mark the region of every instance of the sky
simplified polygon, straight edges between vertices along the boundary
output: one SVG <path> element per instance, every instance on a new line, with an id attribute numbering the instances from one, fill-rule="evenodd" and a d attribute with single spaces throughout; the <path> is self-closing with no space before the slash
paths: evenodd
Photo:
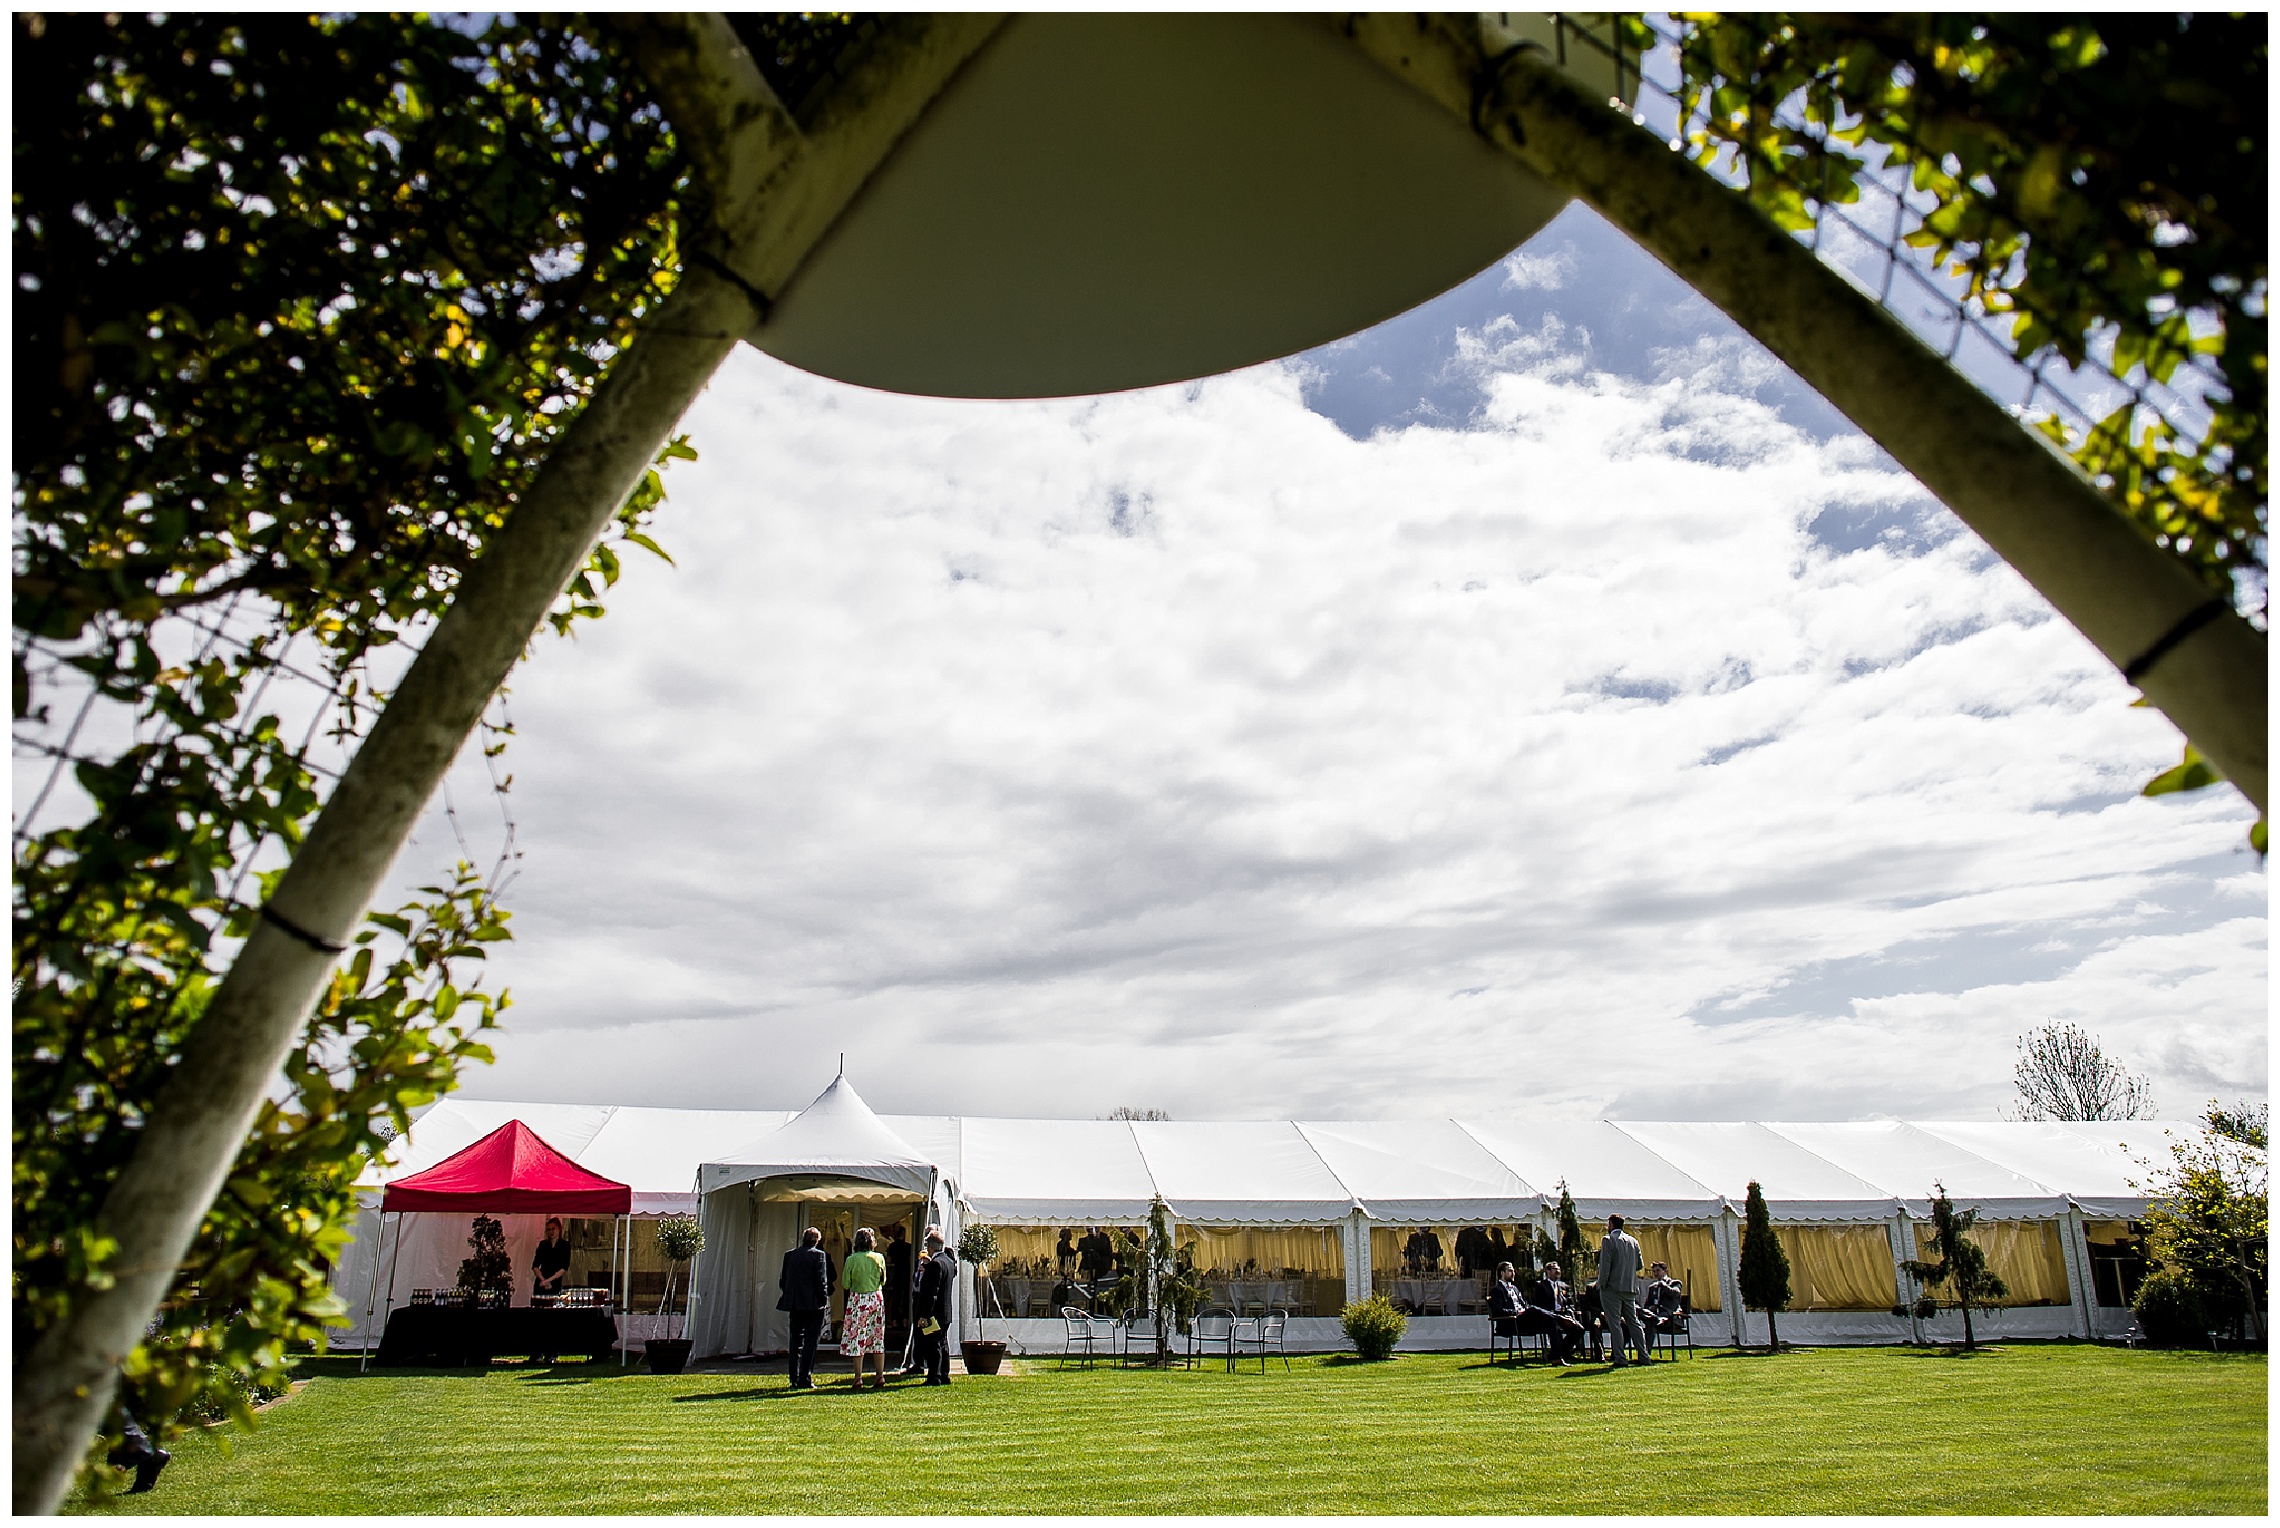
<path id="1" fill-rule="evenodd" d="M 656 532 L 676 566 L 633 555 L 604 620 L 540 644 L 513 681 L 514 943 L 497 948 L 489 983 L 513 991 L 496 1063 L 463 1077 L 469 1097 L 759 1109 L 803 1106 L 839 1064 L 881 1111 L 1091 1117 L 1125 1104 L 1179 1117 L 1994 1118 L 2009 1102 L 2017 1036 L 2053 1019 L 2080 1023 L 2151 1086 L 2165 1118 L 2266 1090 L 2266 874 L 2244 841 L 2253 813 L 2231 787 L 2152 800 L 2135 794 L 2181 742 L 2074 630 L 1861 435 L 1719 314 L 1586 209 L 1573 207 L 1511 257 L 1436 301 L 1321 351 L 1201 382 L 1097 398 L 1014 403 L 909 399 L 824 381 L 741 347 L 685 423 L 701 460 L 673 467 Z M 477 760 L 461 761 L 452 796 L 480 859 L 499 843 Z M 450 829 L 432 813 L 396 872 L 408 889 L 457 856 Z"/>

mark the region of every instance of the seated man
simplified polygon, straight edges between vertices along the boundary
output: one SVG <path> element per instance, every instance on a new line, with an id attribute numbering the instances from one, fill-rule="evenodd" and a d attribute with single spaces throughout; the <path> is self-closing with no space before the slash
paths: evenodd
<path id="1" fill-rule="evenodd" d="M 1649 1268 L 1649 1282 L 1640 1295 L 1641 1318 L 1650 1342 L 1661 1332 L 1675 1330 L 1683 1319 L 1685 1312 L 1685 1294 L 1682 1286 L 1669 1276 L 1666 1264 L 1656 1261 Z"/>
<path id="2" fill-rule="evenodd" d="M 1488 1294 L 1488 1313 L 1492 1322 L 1492 1329 L 1497 1336 L 1513 1336 L 1519 1333 L 1519 1322 L 1525 1303 L 1515 1281 L 1513 1265 L 1508 1262 L 1498 1264 Z"/>
<path id="3" fill-rule="evenodd" d="M 1568 1363 L 1582 1341 L 1584 1331 L 1557 1263 L 1547 1263 L 1535 1292 L 1536 1299 L 1524 1303 L 1517 1318 L 1519 1331 L 1525 1334 L 1548 1336 L 1553 1358 L 1563 1366 Z"/>

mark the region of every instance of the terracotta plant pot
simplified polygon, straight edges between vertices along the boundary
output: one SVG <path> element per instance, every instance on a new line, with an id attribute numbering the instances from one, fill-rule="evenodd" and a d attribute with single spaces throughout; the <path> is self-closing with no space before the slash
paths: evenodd
<path id="1" fill-rule="evenodd" d="M 690 1339 L 651 1339 L 644 1343 L 645 1357 L 652 1372 L 661 1375 L 672 1375 L 681 1373 L 686 1365 L 692 1345 Z"/>
<path id="2" fill-rule="evenodd" d="M 995 1340 L 970 1340 L 961 1342 L 961 1352 L 968 1375 L 996 1375 L 1007 1352 L 1007 1343 Z"/>

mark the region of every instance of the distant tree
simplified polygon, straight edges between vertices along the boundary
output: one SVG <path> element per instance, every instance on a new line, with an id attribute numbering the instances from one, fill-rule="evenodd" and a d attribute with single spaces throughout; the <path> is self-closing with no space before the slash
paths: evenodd
<path id="1" fill-rule="evenodd" d="M 1988 1265 L 1985 1253 L 1967 1234 L 1976 1218 L 1976 1210 L 1956 1212 L 1941 1183 L 1935 1181 L 1935 1198 L 1932 1205 L 1933 1247 L 1940 1257 L 1936 1262 L 1912 1259 L 1904 1263 L 1905 1270 L 1928 1286 L 1946 1284 L 1953 1292 L 1964 1319 L 1964 1346 L 1967 1351 L 1975 1347 L 1972 1309 L 1992 1309 L 1994 1301 L 2008 1294 L 2007 1284 Z"/>
<path id="2" fill-rule="evenodd" d="M 2105 1054 L 2094 1037 L 2074 1023 L 2050 1023 L 2020 1036 L 2013 1078 L 2017 1095 L 2014 1118 L 2025 1120 L 2095 1121 L 2153 1118 L 2155 1110 L 2148 1084 Z"/>
<path id="3" fill-rule="evenodd" d="M 2240 1101 L 2228 1109 L 2211 1100 L 2204 1113 L 2203 1120 L 2210 1133 L 2261 1149 L 2268 1148 L 2269 1105 Z"/>
<path id="4" fill-rule="evenodd" d="M 1740 1290 L 1745 1308 L 1763 1310 L 1768 1316 L 1768 1352 L 1778 1352 L 1777 1312 L 1788 1307 L 1792 1296 L 1789 1261 L 1774 1228 L 1759 1184 L 1755 1180 L 1748 1184 L 1739 1273 Z"/>
<path id="5" fill-rule="evenodd" d="M 1169 1122 L 1172 1118 L 1168 1111 L 1152 1107 L 1118 1106 L 1103 1118 L 1114 1121 Z"/>

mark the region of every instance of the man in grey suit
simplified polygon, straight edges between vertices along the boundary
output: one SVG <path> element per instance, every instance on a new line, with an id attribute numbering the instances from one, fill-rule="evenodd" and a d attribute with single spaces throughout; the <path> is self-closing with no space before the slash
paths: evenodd
<path id="1" fill-rule="evenodd" d="M 831 1259 L 820 1247 L 821 1232 L 812 1226 L 802 1233 L 802 1246 L 785 1253 L 780 1278 L 777 1308 L 788 1314 L 790 1333 L 790 1387 L 797 1389 L 814 1389 L 813 1370 L 821 1329 L 830 1307 L 832 1280 Z"/>
<path id="2" fill-rule="evenodd" d="M 1625 1349 L 1637 1353 L 1641 1362 L 1648 1360 L 1646 1341 L 1637 1308 L 1638 1278 L 1644 1267 L 1643 1251 L 1637 1240 L 1624 1231 L 1624 1219 L 1619 1213 L 1608 1216 L 1608 1229 L 1597 1255 L 1597 1287 L 1615 1367 L 1626 1366 Z"/>

